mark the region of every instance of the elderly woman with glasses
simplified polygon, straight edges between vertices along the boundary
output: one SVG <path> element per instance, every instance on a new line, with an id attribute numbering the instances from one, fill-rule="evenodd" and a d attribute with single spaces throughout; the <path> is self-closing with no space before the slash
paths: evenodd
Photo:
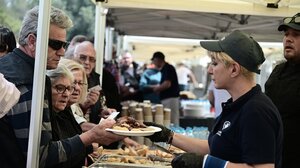
<path id="1" fill-rule="evenodd" d="M 51 79 L 52 107 L 52 112 L 50 113 L 52 132 L 52 140 L 57 141 L 67 141 L 71 147 L 77 144 L 78 150 L 74 151 L 68 151 L 71 152 L 71 156 L 67 157 L 60 155 L 62 162 L 54 167 L 76 167 L 80 168 L 85 165 L 85 159 L 88 154 L 93 152 L 92 143 L 96 143 L 109 144 L 113 142 L 125 138 L 105 131 L 105 129 L 111 127 L 115 121 L 110 120 L 106 120 L 102 123 L 83 133 L 80 126 L 75 119 L 72 112 L 70 105 L 71 105 L 70 101 L 74 97 L 70 96 L 75 92 L 76 88 L 78 89 L 77 83 L 81 81 L 76 81 L 74 86 L 75 79 L 72 72 L 63 64 L 59 64 L 57 68 L 53 70 L 48 71 L 47 74 Z M 75 136 L 78 136 L 79 134 L 81 142 L 73 141 Z"/>
<path id="2" fill-rule="evenodd" d="M 57 68 L 58 69 L 48 71 L 47 73 L 51 80 L 52 85 L 51 89 L 52 93 L 52 105 L 53 111 L 58 113 L 59 112 L 65 109 L 66 106 L 68 102 L 70 96 L 74 90 L 74 86 L 73 84 L 74 78 L 72 73 L 64 66 L 61 66 Z"/>
<path id="3" fill-rule="evenodd" d="M 72 73 L 63 65 L 59 65 L 57 69 L 48 71 L 47 74 L 51 80 L 52 102 L 52 107 L 53 111 L 51 114 L 51 121 L 53 140 L 59 140 L 69 138 L 82 133 L 81 129 L 74 118 L 72 112 L 69 107 L 67 107 L 70 97 L 74 90 L 74 77 Z M 72 159 L 72 161 L 68 161 L 59 165 L 60 166 L 69 167 L 73 167 L 77 165 L 83 167 L 86 154 L 87 151 L 92 152 L 91 147 L 87 147 L 84 152 L 76 156 L 77 159 Z"/>
<path id="4" fill-rule="evenodd" d="M 74 90 L 70 97 L 69 101 L 67 106 L 70 106 L 72 110 L 74 116 L 77 122 L 80 126 L 83 132 L 87 131 L 93 128 L 96 124 L 89 122 L 88 114 L 84 113 L 81 107 L 84 105 L 87 106 L 91 106 L 95 104 L 98 100 L 99 92 L 94 92 L 96 91 L 91 90 L 87 93 L 87 78 L 85 70 L 83 66 L 77 62 L 73 60 L 67 59 L 61 59 L 59 65 L 65 65 L 72 73 L 74 77 Z M 138 146 L 137 142 L 134 141 L 126 137 L 123 142 L 124 142 L 126 146 Z M 101 113 L 101 118 L 106 118 L 106 116 L 105 115 Z M 93 144 L 95 150 L 98 145 Z M 97 153 L 94 153 L 94 157 L 95 155 Z"/>
<path id="5" fill-rule="evenodd" d="M 74 78 L 73 84 L 74 86 L 74 90 L 69 99 L 68 104 L 71 108 L 75 118 L 78 124 L 80 124 L 82 131 L 84 132 L 92 128 L 95 124 L 87 122 L 87 116 L 80 107 L 85 106 L 90 106 L 95 104 L 98 99 L 99 95 L 99 92 L 95 92 L 91 91 L 92 92 L 87 92 L 87 79 L 85 71 L 82 65 L 78 63 L 75 61 L 68 59 L 61 59 L 59 64 L 65 65 L 71 72 L 73 74 Z"/>

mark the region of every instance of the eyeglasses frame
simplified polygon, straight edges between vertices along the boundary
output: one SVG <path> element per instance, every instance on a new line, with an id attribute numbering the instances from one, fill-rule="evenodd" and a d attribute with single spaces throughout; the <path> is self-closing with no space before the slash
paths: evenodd
<path id="1" fill-rule="evenodd" d="M 70 93 L 74 93 L 73 92 L 75 88 L 74 85 L 72 85 L 69 87 L 70 86 L 67 87 L 61 84 L 59 84 L 52 87 L 55 88 L 57 93 L 60 94 L 64 94 L 66 91 L 67 89 Z M 64 87 L 64 90 L 62 91 L 60 91 L 58 87 Z M 71 89 L 72 87 L 72 91 Z"/>

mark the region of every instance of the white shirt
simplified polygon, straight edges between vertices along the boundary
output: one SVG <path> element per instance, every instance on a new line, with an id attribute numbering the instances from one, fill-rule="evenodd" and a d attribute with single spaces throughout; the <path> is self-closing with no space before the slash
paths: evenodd
<path id="1" fill-rule="evenodd" d="M 71 109 L 73 113 L 73 115 L 78 124 L 80 124 L 84 122 L 87 122 L 87 119 L 85 117 L 83 112 L 78 103 L 73 104 L 71 105 Z"/>
<path id="2" fill-rule="evenodd" d="M 20 92 L 15 86 L 13 83 L 9 82 L 4 78 L 3 74 L 0 73 L 0 118 L 1 118 L 17 103 L 20 97 Z"/>
<path id="3" fill-rule="evenodd" d="M 176 71 L 178 79 L 178 83 L 181 85 L 188 85 L 189 77 L 188 75 L 191 73 L 191 70 L 186 67 L 182 66 L 181 66 L 177 68 Z"/>
<path id="4" fill-rule="evenodd" d="M 221 114 L 222 110 L 221 103 L 225 102 L 231 97 L 229 93 L 228 94 L 227 90 L 221 89 L 216 89 L 214 85 L 214 82 L 212 81 L 211 80 L 208 90 L 213 92 L 214 98 L 215 117 L 219 116 Z"/>

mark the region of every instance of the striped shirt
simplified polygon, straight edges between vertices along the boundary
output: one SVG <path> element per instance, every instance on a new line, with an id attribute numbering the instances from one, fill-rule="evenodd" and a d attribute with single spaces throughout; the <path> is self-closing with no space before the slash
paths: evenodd
<path id="1" fill-rule="evenodd" d="M 8 54 L 0 59 L 0 71 L 8 81 L 14 83 L 21 93 L 19 101 L 7 114 L 7 116 L 9 123 L 12 127 L 16 136 L 18 145 L 22 150 L 25 156 L 27 156 L 28 147 L 29 131 L 31 109 L 33 85 L 34 67 L 34 59 L 23 52 L 19 49 L 14 49 L 14 51 Z M 66 161 L 76 157 L 76 155 L 85 151 L 85 147 L 80 138 L 79 135 L 73 137 L 58 141 L 52 141 L 52 132 L 50 119 L 51 101 L 51 85 L 50 80 L 47 76 L 46 78 L 45 97 L 43 105 L 42 117 L 40 149 L 39 150 L 40 157 L 39 160 L 40 167 L 52 167 Z"/>

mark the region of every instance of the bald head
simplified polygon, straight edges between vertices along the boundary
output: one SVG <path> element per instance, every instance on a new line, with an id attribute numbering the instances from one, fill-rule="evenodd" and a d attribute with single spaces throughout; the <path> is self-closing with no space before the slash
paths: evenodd
<path id="1" fill-rule="evenodd" d="M 92 43 L 89 41 L 84 41 L 80 43 L 79 43 L 75 46 L 74 53 L 74 54 L 84 51 L 84 52 L 88 52 L 93 53 L 94 56 L 96 52 L 97 51 L 95 51 L 93 43 Z"/>
<path id="2" fill-rule="evenodd" d="M 93 43 L 92 43 L 89 41 L 85 41 L 76 45 L 74 51 L 74 59 L 83 65 L 86 71 L 86 74 L 89 76 L 92 71 L 95 67 L 96 57 L 96 52 Z"/>

